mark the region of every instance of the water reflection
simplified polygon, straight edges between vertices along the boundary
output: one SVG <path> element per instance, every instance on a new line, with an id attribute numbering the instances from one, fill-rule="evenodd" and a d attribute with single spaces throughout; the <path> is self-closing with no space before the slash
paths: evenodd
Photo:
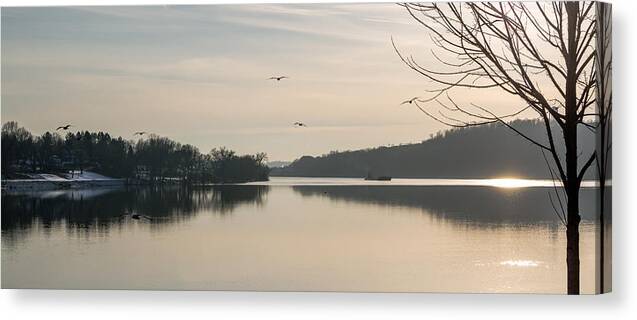
<path id="1" fill-rule="evenodd" d="M 2 193 L 2 228 L 3 240 L 16 240 L 21 234 L 37 225 L 45 233 L 54 226 L 63 225 L 70 232 L 80 232 L 84 231 L 88 234 L 103 234 L 113 227 L 128 223 L 148 223 L 154 228 L 160 228 L 164 225 L 174 223 L 188 219 L 202 211 L 206 211 L 222 215 L 230 213 L 238 206 L 242 204 L 262 205 L 265 201 L 269 186 L 244 186 L 239 188 L 230 186 L 208 186 L 191 188 L 175 187 L 151 188 L 66 190 L 14 193 Z M 137 221 L 129 218 L 132 213 L 150 217 Z"/>
<path id="2" fill-rule="evenodd" d="M 532 188 L 514 189 L 494 187 L 462 186 L 311 186 L 294 186 L 293 190 L 305 197 L 325 197 L 336 201 L 365 203 L 384 206 L 418 208 L 439 218 L 486 224 L 520 224 L 555 223 L 559 221 L 549 200 L 548 193 L 553 192 L 553 188 Z M 594 188 L 588 188 L 581 191 L 580 207 L 583 220 L 594 220 L 596 193 Z"/>
<path id="3" fill-rule="evenodd" d="M 265 185 L 227 185 L 190 188 L 171 187 L 165 188 L 100 189 L 10 193 L 2 192 L 2 233 L 12 239 L 12 233 L 32 228 L 37 222 L 44 232 L 53 225 L 63 222 L 67 229 L 94 231 L 102 233 L 116 225 L 131 223 L 130 214 L 139 214 L 152 218 L 141 222 L 150 224 L 155 228 L 187 219 L 204 210 L 223 215 L 230 213 L 240 204 L 262 205 L 265 201 L 270 187 Z M 362 203 L 380 206 L 418 208 L 436 218 L 481 224 L 530 224 L 543 223 L 556 224 L 558 220 L 547 195 L 551 188 L 535 188 L 511 189 L 494 187 L 460 186 L 416 186 L 305 185 L 290 187 L 303 197 L 327 198 L 331 201 Z M 595 188 L 582 189 L 581 202 L 583 220 L 595 221 Z"/>
<path id="4" fill-rule="evenodd" d="M 259 290 L 340 291 L 532 292 L 563 293 L 565 289 L 565 233 L 553 214 L 547 195 L 550 188 L 531 188 L 513 189 L 477 186 L 428 186 L 328 185 L 274 186 L 235 185 L 182 189 L 178 188 L 63 191 L 2 195 L 2 286 L 8 288 Z M 589 293 L 595 290 L 595 227 L 591 222 L 594 198 L 587 189 L 582 196 L 583 214 L 588 221 L 581 225 L 582 290 Z M 148 216 L 152 219 L 132 220 L 131 213 Z"/>

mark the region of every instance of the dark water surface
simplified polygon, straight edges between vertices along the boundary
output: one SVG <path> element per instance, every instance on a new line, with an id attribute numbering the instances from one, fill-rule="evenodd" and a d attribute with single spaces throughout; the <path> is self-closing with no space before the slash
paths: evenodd
<path id="1" fill-rule="evenodd" d="M 554 212 L 548 197 L 552 183 L 529 181 L 456 180 L 372 182 L 366 183 L 353 179 L 309 179 L 273 178 L 270 183 L 184 188 L 101 189 L 2 194 L 2 288 L 96 288 L 238 290 L 486 292 L 525 292 L 564 293 L 566 280 L 565 251 L 565 231 Z M 593 293 L 595 283 L 595 189 L 584 188 L 581 199 L 583 222 L 581 228 L 582 293 Z M 133 220 L 130 214 L 148 216 Z"/>

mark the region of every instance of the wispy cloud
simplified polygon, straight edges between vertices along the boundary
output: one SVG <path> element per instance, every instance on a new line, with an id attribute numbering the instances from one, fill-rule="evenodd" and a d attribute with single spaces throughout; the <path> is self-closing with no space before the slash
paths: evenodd
<path id="1" fill-rule="evenodd" d="M 53 122 L 72 121 L 87 130 L 104 130 L 128 136 L 133 127 L 167 135 L 206 150 L 223 144 L 242 152 L 266 151 L 275 159 L 292 159 L 306 153 L 320 154 L 333 149 L 364 147 L 419 140 L 442 127 L 411 108 L 398 108 L 398 102 L 427 90 L 427 82 L 405 68 L 393 51 L 389 39 L 394 34 L 403 45 L 416 52 L 429 52 L 422 28 L 412 22 L 399 6 L 391 4 L 351 4 L 295 5 L 269 4 L 261 5 L 82 7 L 32 8 L 2 8 L 2 120 L 17 120 L 37 133 L 51 129 Z M 309 130 L 295 130 L 289 125 L 296 121 L 306 122 L 312 126 Z M 290 76 L 286 81 L 276 82 L 265 80 L 270 76 L 279 74 Z"/>

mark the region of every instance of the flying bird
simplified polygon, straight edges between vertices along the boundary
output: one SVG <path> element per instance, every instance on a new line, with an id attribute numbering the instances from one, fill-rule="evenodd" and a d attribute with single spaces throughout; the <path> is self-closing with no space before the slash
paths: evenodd
<path id="1" fill-rule="evenodd" d="M 67 130 L 71 127 L 73 126 L 70 124 L 68 124 L 64 126 L 60 126 L 55 130 L 57 131 L 61 129 L 63 130 Z"/>
<path id="2" fill-rule="evenodd" d="M 295 122 L 294 125 L 294 126 L 301 127 L 307 127 L 307 125 L 303 123 L 299 122 Z"/>
<path id="3" fill-rule="evenodd" d="M 274 76 L 267 79 L 268 80 L 274 80 L 281 81 L 283 79 L 289 79 L 289 77 L 285 76 Z"/>
<path id="4" fill-rule="evenodd" d="M 413 98 L 403 101 L 400 105 L 408 104 L 412 104 L 415 101 L 419 99 L 419 97 L 413 97 Z"/>
<path id="5" fill-rule="evenodd" d="M 148 133 L 145 131 L 139 131 L 137 133 L 136 131 L 133 135 L 135 136 L 136 135 L 142 136 Z"/>

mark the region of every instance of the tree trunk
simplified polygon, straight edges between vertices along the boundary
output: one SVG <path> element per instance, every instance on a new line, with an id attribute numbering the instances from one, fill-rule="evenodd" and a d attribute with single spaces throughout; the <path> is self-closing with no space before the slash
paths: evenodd
<path id="1" fill-rule="evenodd" d="M 566 150 L 566 172 L 567 216 L 567 290 L 568 294 L 579 294 L 580 290 L 580 271 L 579 248 L 579 225 L 581 219 L 579 213 L 579 192 L 580 184 L 578 175 L 577 128 L 578 117 L 577 110 L 577 48 L 576 33 L 579 16 L 579 3 L 575 2 L 566 2 L 566 7 L 568 26 L 568 44 L 566 60 L 567 74 L 565 86 L 565 114 L 566 120 L 565 122 L 564 135 Z"/>
<path id="2" fill-rule="evenodd" d="M 578 199 L 579 197 L 579 187 L 569 187 L 567 191 L 569 196 L 567 207 L 568 218 L 566 234 L 567 232 L 567 289 L 568 294 L 576 295 L 580 293 L 580 271 L 579 248 L 579 228 L 580 220 Z"/>
<path id="3" fill-rule="evenodd" d="M 564 133 L 566 148 L 566 168 L 567 182 L 565 187 L 567 196 L 567 224 L 566 228 L 567 240 L 567 293 L 577 295 L 580 291 L 580 271 L 579 248 L 579 226 L 581 219 L 579 212 L 579 196 L 580 184 L 578 176 L 577 133 L 577 127 L 576 123 L 567 123 Z"/>

